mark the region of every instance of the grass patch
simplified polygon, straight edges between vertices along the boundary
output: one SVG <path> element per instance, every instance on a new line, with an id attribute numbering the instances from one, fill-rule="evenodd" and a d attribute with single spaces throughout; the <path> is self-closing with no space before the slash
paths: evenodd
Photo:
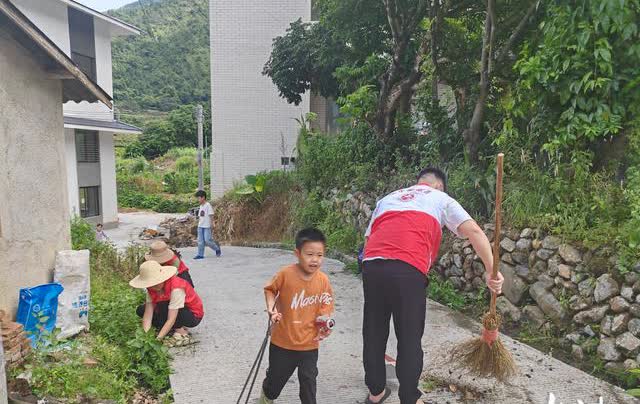
<path id="1" fill-rule="evenodd" d="M 130 403 L 133 397 L 143 391 L 165 400 L 169 389 L 170 359 L 168 351 L 155 337 L 154 333 L 144 333 L 140 325 L 140 320 L 135 313 L 136 306 L 144 301 L 144 294 L 128 286 L 128 281 L 134 276 L 143 257 L 143 248 L 133 245 L 120 254 L 112 245 L 96 242 L 92 226 L 81 219 L 75 218 L 72 223 L 72 244 L 75 249 L 91 249 L 91 288 L 90 331 L 70 340 L 57 342 L 54 335 L 48 337 L 50 346 L 40 347 L 34 351 L 27 366 L 32 376 L 31 388 L 38 397 L 52 397 L 74 403 L 101 400 L 113 400 L 119 403 Z"/>
<path id="2" fill-rule="evenodd" d="M 456 290 L 453 284 L 448 279 L 444 279 L 437 274 L 434 273 L 429 276 L 428 297 L 454 310 L 461 310 L 466 307 L 468 300 L 460 291 Z"/>

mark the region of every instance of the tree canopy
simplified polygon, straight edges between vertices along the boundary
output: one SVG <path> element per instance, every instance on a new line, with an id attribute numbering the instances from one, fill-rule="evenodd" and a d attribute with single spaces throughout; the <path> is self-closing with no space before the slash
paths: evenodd
<path id="1" fill-rule="evenodd" d="M 206 103 L 210 98 L 208 0 L 141 0 L 115 10 L 108 11 L 110 15 L 136 25 L 144 31 L 140 36 L 116 39 L 113 44 L 114 97 L 118 108 L 130 111 L 156 110 L 169 111 L 183 104 Z"/>

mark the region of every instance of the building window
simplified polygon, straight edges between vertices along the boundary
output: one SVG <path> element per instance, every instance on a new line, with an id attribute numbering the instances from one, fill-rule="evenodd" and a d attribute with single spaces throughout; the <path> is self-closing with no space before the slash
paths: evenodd
<path id="1" fill-rule="evenodd" d="M 100 161 L 98 132 L 92 131 L 76 130 L 75 134 L 76 152 L 77 162 L 82 163 L 96 163 Z"/>
<path id="2" fill-rule="evenodd" d="M 71 58 L 74 62 L 89 78 L 95 82 L 97 81 L 96 68 L 95 33 L 93 16 L 72 8 L 68 8 L 68 18 L 70 41 Z"/>
<path id="3" fill-rule="evenodd" d="M 86 218 L 98 216 L 100 215 L 100 186 L 95 186 L 93 187 L 80 187 L 79 190 L 80 214 L 81 218 Z"/>

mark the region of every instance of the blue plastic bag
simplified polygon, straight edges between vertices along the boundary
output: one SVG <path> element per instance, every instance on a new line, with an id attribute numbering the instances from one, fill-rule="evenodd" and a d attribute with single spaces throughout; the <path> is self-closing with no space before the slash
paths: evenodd
<path id="1" fill-rule="evenodd" d="M 58 297 L 64 289 L 59 283 L 50 283 L 28 288 L 22 288 L 20 291 L 19 303 L 17 315 L 17 322 L 23 325 L 31 341 L 32 346 L 36 346 L 41 340 L 43 336 L 50 335 L 53 331 L 55 327 L 58 305 Z"/>

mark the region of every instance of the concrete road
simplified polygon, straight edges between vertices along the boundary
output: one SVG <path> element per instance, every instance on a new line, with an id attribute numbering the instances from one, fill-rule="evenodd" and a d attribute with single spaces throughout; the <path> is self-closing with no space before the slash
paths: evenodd
<path id="1" fill-rule="evenodd" d="M 200 344 L 175 350 L 174 373 L 170 379 L 177 404 L 203 403 L 222 404 L 235 403 L 264 335 L 266 324 L 262 286 L 281 266 L 293 262 L 293 254 L 282 250 L 225 247 L 223 257 L 217 259 L 210 250 L 205 260 L 192 261 L 196 249 L 190 248 L 182 250 L 197 288 L 205 304 L 205 320 L 193 331 Z M 492 380 L 477 379 L 453 367 L 448 358 L 448 350 L 457 343 L 478 335 L 479 328 L 477 323 L 434 302 L 429 302 L 423 344 L 425 352 L 425 376 L 445 386 L 456 385 L 456 394 L 441 386 L 423 396 L 426 403 L 549 403 L 550 392 L 556 396 L 555 404 L 584 403 L 632 403 L 636 401 L 617 388 L 507 337 L 502 338 L 517 360 L 521 373 L 508 384 L 499 384 Z M 360 279 L 343 271 L 341 262 L 327 260 L 325 266 L 333 285 L 336 297 L 336 328 L 334 334 L 321 345 L 319 363 L 318 402 L 322 404 L 362 403 L 366 395 L 361 357 L 362 292 Z M 298 402 L 297 379 L 294 375 L 277 403 L 293 404 Z M 395 393 L 387 403 L 399 403 L 393 372 L 388 372 L 389 384 Z M 257 397 L 266 366 L 266 357 L 251 397 Z M 395 340 L 390 340 L 388 353 L 395 357 Z M 474 399 L 465 401 L 462 391 L 471 391 Z"/>
<path id="2" fill-rule="evenodd" d="M 180 217 L 185 215 L 173 214 L 166 214 L 150 212 L 134 212 L 130 213 L 119 213 L 119 224 L 117 228 L 104 230 L 111 241 L 120 249 L 124 248 L 131 243 L 139 243 L 143 242 L 137 237 L 145 228 L 159 225 L 163 220 L 174 217 Z"/>

